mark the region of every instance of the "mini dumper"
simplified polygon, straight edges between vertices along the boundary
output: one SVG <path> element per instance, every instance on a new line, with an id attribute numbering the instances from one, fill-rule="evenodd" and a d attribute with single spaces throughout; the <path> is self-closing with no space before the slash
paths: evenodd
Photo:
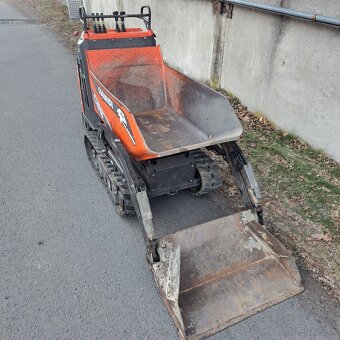
<path id="1" fill-rule="evenodd" d="M 82 116 L 85 129 L 84 143 L 89 161 L 105 186 L 118 213 L 123 216 L 137 214 L 142 224 L 146 242 L 146 256 L 161 296 L 175 324 L 182 339 L 202 339 L 302 291 L 301 280 L 294 259 L 284 246 L 263 227 L 263 213 L 259 201 L 261 195 L 250 163 L 246 160 L 236 142 L 242 132 L 242 127 L 227 98 L 210 88 L 191 79 L 165 64 L 151 28 L 151 9 L 145 5 L 139 14 L 128 14 L 116 11 L 109 15 L 95 14 L 88 15 L 82 6 L 79 11 L 84 29 L 78 42 L 77 62 L 82 105 Z M 221 187 L 222 181 L 220 170 L 211 156 L 212 151 L 228 162 L 244 203 L 244 211 L 157 238 L 152 218 L 149 198 L 185 190 L 195 196 L 207 194 Z M 126 21 L 130 18 L 141 19 L 146 28 L 126 28 Z M 112 19 L 113 29 L 105 26 L 104 19 Z"/>

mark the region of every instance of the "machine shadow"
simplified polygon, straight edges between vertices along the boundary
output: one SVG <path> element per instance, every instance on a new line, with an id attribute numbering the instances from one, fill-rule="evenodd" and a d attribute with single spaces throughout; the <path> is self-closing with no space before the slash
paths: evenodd
<path id="1" fill-rule="evenodd" d="M 181 191 L 174 195 L 166 195 L 150 199 L 150 203 L 152 211 L 156 237 L 162 237 L 168 234 L 174 233 L 183 229 L 200 224 L 229 215 L 239 211 L 239 209 L 233 207 L 232 200 L 231 198 L 226 197 L 219 191 L 195 198 L 185 191 Z"/>

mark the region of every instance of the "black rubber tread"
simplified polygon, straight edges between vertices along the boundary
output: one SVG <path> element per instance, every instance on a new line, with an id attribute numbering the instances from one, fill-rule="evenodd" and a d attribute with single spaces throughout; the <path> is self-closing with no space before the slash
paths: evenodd
<path id="1" fill-rule="evenodd" d="M 199 177 L 201 182 L 199 186 L 188 189 L 189 193 L 194 196 L 199 196 L 207 194 L 215 190 L 219 189 L 222 185 L 222 176 L 219 167 L 211 157 L 203 151 L 199 150 L 195 156 L 195 163 L 197 176 Z"/>
<path id="2" fill-rule="evenodd" d="M 130 193 L 124 176 L 115 165 L 111 163 L 110 159 L 106 156 L 106 147 L 103 141 L 98 138 L 98 133 L 95 131 L 86 131 L 85 135 L 88 139 L 96 153 L 96 157 L 100 157 L 105 166 L 104 173 L 101 173 L 97 168 L 95 163 L 89 154 L 87 150 L 89 160 L 98 176 L 105 187 L 117 211 L 120 216 L 128 216 L 135 215 L 135 209 L 132 202 Z M 117 195 L 112 189 L 112 185 L 117 186 Z M 107 179 L 109 179 L 111 184 L 111 188 L 109 188 L 107 183 Z M 112 179 L 116 182 L 112 183 L 111 179 Z"/>

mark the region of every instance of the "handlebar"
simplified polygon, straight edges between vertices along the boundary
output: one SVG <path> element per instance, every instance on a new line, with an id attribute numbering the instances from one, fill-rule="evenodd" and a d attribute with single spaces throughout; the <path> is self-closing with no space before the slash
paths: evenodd
<path id="1" fill-rule="evenodd" d="M 98 18 L 105 19 L 115 19 L 117 22 L 119 18 L 124 20 L 124 18 L 137 18 L 143 20 L 147 30 L 151 30 L 151 11 L 150 6 L 146 5 L 147 6 L 142 6 L 141 9 L 140 14 L 119 14 L 118 12 L 114 12 L 114 14 L 104 15 L 88 15 L 85 10 L 84 6 L 79 7 L 79 14 L 80 20 L 83 24 L 84 32 L 87 32 L 88 28 L 87 23 L 88 18 L 93 20 Z"/>

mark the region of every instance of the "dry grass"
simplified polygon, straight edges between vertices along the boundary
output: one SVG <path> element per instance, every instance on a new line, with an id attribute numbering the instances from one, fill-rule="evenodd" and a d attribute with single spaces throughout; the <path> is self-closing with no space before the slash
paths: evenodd
<path id="1" fill-rule="evenodd" d="M 244 133 L 240 141 L 240 145 L 253 165 L 256 174 L 263 194 L 262 203 L 264 207 L 266 225 L 276 237 L 294 252 L 304 267 L 312 272 L 332 293 L 336 297 L 340 299 L 340 166 L 321 152 L 314 149 L 293 135 L 274 129 L 264 117 L 257 117 L 253 114 L 236 98 L 229 95 L 229 98 L 243 125 Z M 230 178 L 226 180 L 225 192 L 230 191 Z M 226 165 L 220 164 L 226 170 Z"/>
<path id="2" fill-rule="evenodd" d="M 65 46 L 72 50 L 74 54 L 76 50 L 76 43 L 79 37 L 74 36 L 74 32 L 80 32 L 82 28 L 81 22 L 77 21 L 69 21 L 68 11 L 67 7 L 57 0 L 26 0 L 33 8 L 37 15 L 40 21 L 47 24 L 51 29 L 57 33 L 60 37 Z"/>

